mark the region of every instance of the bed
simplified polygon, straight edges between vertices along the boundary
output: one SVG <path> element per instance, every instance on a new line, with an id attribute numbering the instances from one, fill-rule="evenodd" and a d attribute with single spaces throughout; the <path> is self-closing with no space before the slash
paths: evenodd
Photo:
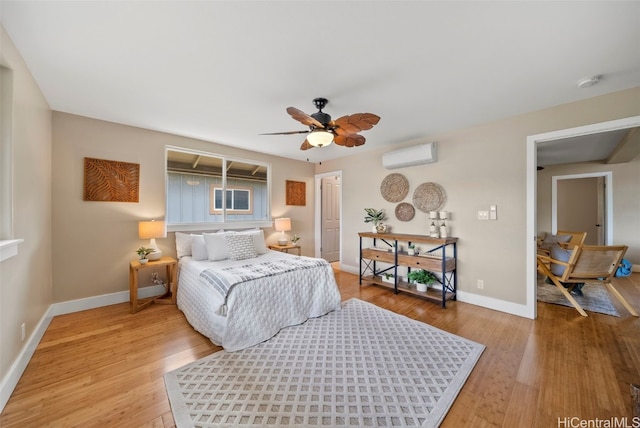
<path id="1" fill-rule="evenodd" d="M 223 245 L 221 234 L 203 234 L 207 238 L 209 251 L 205 260 L 194 242 L 191 254 L 187 255 L 178 248 L 179 270 L 177 297 L 178 306 L 194 329 L 207 337 L 214 343 L 232 352 L 249 347 L 269 339 L 284 327 L 300 324 L 310 318 L 318 317 L 340 308 L 341 299 L 331 265 L 323 259 L 292 255 L 265 249 L 262 231 L 253 234 L 258 251 L 248 254 L 254 257 L 233 258 L 228 255 L 229 249 Z M 191 235 L 192 240 L 201 240 L 199 236 Z M 215 245 L 210 242 L 216 240 Z"/>

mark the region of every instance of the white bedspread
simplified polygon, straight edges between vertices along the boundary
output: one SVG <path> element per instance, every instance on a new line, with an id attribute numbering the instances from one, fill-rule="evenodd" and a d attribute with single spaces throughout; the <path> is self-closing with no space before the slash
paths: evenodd
<path id="1" fill-rule="evenodd" d="M 226 317 L 215 313 L 225 302 L 225 298 L 207 281 L 200 276 L 201 271 L 232 266 L 242 266 L 252 263 L 297 258 L 296 256 L 274 251 L 270 251 L 254 259 L 237 261 L 227 260 L 215 262 L 203 261 L 195 261 L 190 257 L 183 257 L 180 261 L 177 301 L 179 309 L 183 311 L 187 319 L 194 328 L 228 351 L 235 351 L 249 347 L 269 339 L 287 326 L 300 324 L 310 318 L 321 316 L 329 312 L 340 308 L 340 295 L 331 266 L 327 262 L 321 266 L 287 272 L 274 276 L 268 276 L 244 282 L 233 287 L 226 300 Z"/>

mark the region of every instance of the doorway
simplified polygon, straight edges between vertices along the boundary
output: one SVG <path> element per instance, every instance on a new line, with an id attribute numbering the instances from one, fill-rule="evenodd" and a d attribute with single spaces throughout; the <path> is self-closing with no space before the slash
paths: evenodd
<path id="1" fill-rule="evenodd" d="M 552 176 L 552 201 L 551 218 L 552 234 L 558 230 L 587 232 L 585 245 L 612 245 L 613 227 L 612 221 L 613 217 L 612 172 L 602 172 L 556 176 Z"/>
<path id="2" fill-rule="evenodd" d="M 342 197 L 342 175 L 340 171 L 316 175 L 316 233 L 315 239 L 316 245 L 315 252 L 316 256 L 324 259 L 330 262 L 340 262 L 341 258 L 341 229 L 342 207 L 341 199 Z"/>
<path id="3" fill-rule="evenodd" d="M 640 115 L 627 118 L 540 134 L 527 137 L 526 156 L 527 160 L 526 175 L 526 231 L 526 242 L 530 243 L 526 246 L 526 302 L 523 315 L 534 320 L 537 316 L 536 273 L 536 242 L 537 220 L 536 215 L 537 205 L 536 201 L 537 189 L 536 175 L 537 171 L 537 145 L 544 142 L 611 131 L 636 127 L 640 126 Z M 612 220 L 610 216 L 607 220 L 609 225 Z M 612 192 L 610 185 L 607 192 Z"/>

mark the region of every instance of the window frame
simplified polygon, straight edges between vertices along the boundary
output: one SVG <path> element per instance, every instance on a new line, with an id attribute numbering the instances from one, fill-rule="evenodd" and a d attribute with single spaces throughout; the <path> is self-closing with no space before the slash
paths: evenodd
<path id="1" fill-rule="evenodd" d="M 232 198 L 232 207 L 226 209 L 226 212 L 230 214 L 253 214 L 253 189 L 249 187 L 237 186 L 230 186 L 226 188 L 227 200 L 229 192 L 231 192 Z M 223 212 L 224 209 L 216 207 L 216 203 L 217 199 L 215 193 L 218 189 L 223 192 L 226 190 L 221 187 L 214 184 L 210 184 L 210 214 L 219 214 Z M 249 209 L 237 209 L 235 206 L 235 192 L 246 192 L 249 194 L 248 201 Z"/>
<path id="2" fill-rule="evenodd" d="M 266 219 L 254 220 L 229 220 L 226 215 L 241 214 L 250 214 L 246 211 L 234 212 L 225 208 L 222 212 L 223 222 L 172 223 L 167 223 L 167 231 L 172 232 L 180 231 L 189 232 L 199 231 L 200 232 L 215 231 L 226 228 L 235 229 L 254 228 L 271 227 L 273 223 L 271 212 L 272 188 L 272 170 L 271 163 L 252 159 L 243 158 L 189 148 L 170 145 L 165 145 L 164 170 L 165 174 L 165 217 L 169 210 L 169 172 L 167 167 L 169 151 L 173 151 L 196 155 L 218 158 L 222 160 L 222 187 L 225 191 L 229 189 L 242 188 L 242 186 L 231 186 L 227 189 L 227 165 L 232 162 L 249 163 L 266 168 L 266 186 L 267 190 L 266 207 Z M 252 212 L 254 211 L 253 201 L 250 201 Z"/>

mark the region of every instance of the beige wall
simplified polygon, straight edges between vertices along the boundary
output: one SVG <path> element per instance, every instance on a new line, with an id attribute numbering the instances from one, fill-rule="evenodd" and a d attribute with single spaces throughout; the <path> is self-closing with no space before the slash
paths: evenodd
<path id="1" fill-rule="evenodd" d="M 0 26 L 0 63 L 13 71 L 13 98 L 14 102 L 13 119 L 14 221 L 13 226 L 14 238 L 25 239 L 19 246 L 18 255 L 0 263 L 0 382 L 5 379 L 9 368 L 15 361 L 24 344 L 21 339 L 21 324 L 25 323 L 28 338 L 52 302 L 52 252 L 51 227 L 51 112 L 45 99 L 4 28 Z"/>
<path id="2" fill-rule="evenodd" d="M 293 232 L 300 235 L 304 253 L 311 256 L 313 247 L 313 205 L 309 202 L 303 207 L 285 206 L 285 180 L 304 181 L 307 185 L 306 200 L 313 201 L 313 183 L 314 165 L 306 162 L 295 161 L 168 134 L 57 112 L 53 112 L 53 159 L 54 301 L 58 302 L 128 290 L 128 262 L 135 258 L 134 250 L 149 241 L 138 240 L 137 221 L 164 218 L 165 208 L 165 145 L 171 145 L 271 163 L 272 169 L 272 217 L 288 216 L 292 218 Z M 83 157 L 88 157 L 136 163 L 140 163 L 140 203 L 102 202 L 83 202 Z M 158 239 L 158 244 L 165 255 L 175 255 L 174 236 L 171 232 L 166 239 Z M 273 230 L 265 229 L 268 243 L 275 243 L 277 236 Z"/>
<path id="3" fill-rule="evenodd" d="M 640 88 L 632 89 L 444 134 L 424 137 L 424 142 L 438 141 L 438 163 L 411 167 L 390 171 L 381 167 L 381 154 L 390 149 L 374 151 L 331 161 L 326 161 L 316 167 L 316 173 L 342 170 L 343 184 L 343 202 L 342 263 L 352 270 L 357 270 L 358 246 L 358 232 L 371 229 L 363 221 L 364 207 L 384 208 L 389 216 L 387 222 L 394 232 L 428 234 L 428 214 L 418 211 L 412 221 L 404 223 L 394 218 L 395 204 L 385 201 L 380 194 L 379 187 L 385 176 L 392 172 L 402 173 L 409 179 L 410 191 L 405 201 L 410 201 L 413 190 L 422 182 L 436 182 L 444 187 L 447 199 L 445 207 L 451 214 L 451 235 L 459 238 L 458 253 L 459 290 L 466 292 L 519 304 L 526 303 L 526 139 L 531 135 L 632 116 L 640 115 Z M 616 228 L 616 234 L 629 233 L 640 210 L 636 203 L 624 198 L 638 185 L 637 176 L 628 170 L 637 167 L 637 163 L 614 177 L 620 198 L 627 208 L 617 210 L 628 226 Z M 477 210 L 487 210 L 494 204 L 498 207 L 498 221 L 477 221 Z M 632 243 L 637 253 L 640 244 L 637 228 Z M 478 278 L 484 280 L 484 290 L 479 290 L 476 286 Z M 385 126 L 383 118 L 378 126 Z"/>

